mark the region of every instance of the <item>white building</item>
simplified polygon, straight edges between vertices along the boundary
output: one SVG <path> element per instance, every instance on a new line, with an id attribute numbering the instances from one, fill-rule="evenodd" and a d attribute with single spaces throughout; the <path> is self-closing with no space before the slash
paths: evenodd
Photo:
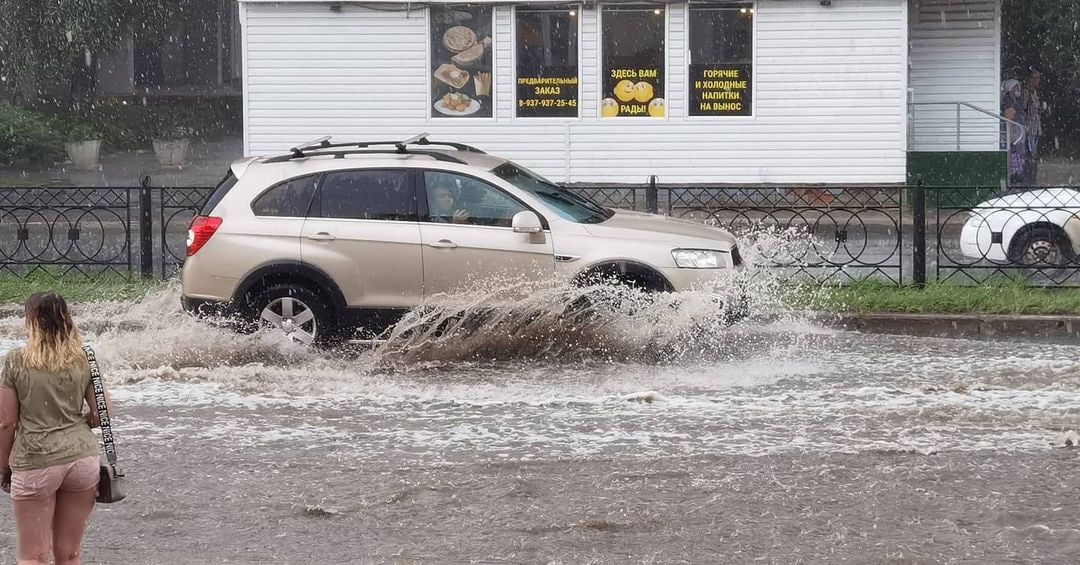
<path id="1" fill-rule="evenodd" d="M 244 149 L 250 155 L 277 153 L 308 140 L 331 134 L 336 141 L 398 139 L 429 131 L 433 138 L 464 142 L 509 157 L 557 181 L 580 183 L 641 183 L 654 174 L 663 183 L 869 184 L 906 182 L 915 169 L 933 168 L 942 151 L 952 159 L 977 156 L 1003 166 L 996 117 L 999 104 L 1000 5 L 998 0 L 768 0 L 647 3 L 475 2 L 467 4 L 385 1 L 350 2 L 241 0 Z"/>

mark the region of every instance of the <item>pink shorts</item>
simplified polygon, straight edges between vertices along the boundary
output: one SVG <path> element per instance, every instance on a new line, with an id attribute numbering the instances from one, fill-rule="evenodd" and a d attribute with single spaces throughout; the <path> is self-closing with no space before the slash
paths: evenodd
<path id="1" fill-rule="evenodd" d="M 99 481 L 99 472 L 100 465 L 98 456 L 88 456 L 69 463 L 51 466 L 46 468 L 22 471 L 13 471 L 11 481 L 10 495 L 13 500 L 24 500 L 54 496 L 57 491 L 82 491 L 96 488 Z"/>

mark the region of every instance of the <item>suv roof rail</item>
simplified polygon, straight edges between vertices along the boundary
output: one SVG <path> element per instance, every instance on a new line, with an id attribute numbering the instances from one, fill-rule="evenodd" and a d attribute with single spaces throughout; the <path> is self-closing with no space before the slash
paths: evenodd
<path id="1" fill-rule="evenodd" d="M 262 162 L 267 163 L 277 163 L 286 162 L 296 158 L 326 156 L 332 156 L 336 159 L 340 159 L 348 155 L 381 154 L 410 155 L 416 155 L 430 157 L 438 161 L 466 165 L 466 162 L 451 155 L 435 151 L 419 150 L 405 151 L 385 149 L 362 149 L 310 151 L 311 148 L 305 147 L 309 152 L 292 153 L 271 157 Z M 337 146 L 327 145 L 328 150 Z M 352 148 L 356 144 L 347 144 Z"/>
<path id="2" fill-rule="evenodd" d="M 382 146 L 394 146 L 399 153 L 409 153 L 408 147 L 415 145 L 449 147 L 458 150 L 481 154 L 485 154 L 485 152 L 473 146 L 461 143 L 453 142 L 432 141 L 428 139 L 429 134 L 425 132 L 404 140 L 394 141 L 382 141 L 335 143 L 330 143 L 331 136 L 326 136 L 290 149 L 289 158 L 301 158 L 307 156 L 307 151 L 322 151 L 328 149 L 350 147 L 360 149 Z"/>

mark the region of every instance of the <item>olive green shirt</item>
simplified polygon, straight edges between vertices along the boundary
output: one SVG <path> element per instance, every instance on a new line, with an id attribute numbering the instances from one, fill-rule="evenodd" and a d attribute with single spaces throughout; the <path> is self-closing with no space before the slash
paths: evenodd
<path id="1" fill-rule="evenodd" d="M 51 372 L 26 367 L 23 362 L 23 350 L 17 349 L 9 352 L 4 358 L 0 387 L 14 389 L 18 396 L 19 416 L 15 439 L 10 459 L 10 468 L 18 471 L 44 468 L 99 454 L 98 442 L 83 414 L 84 396 L 90 381 L 89 364 L 81 363 L 59 372 Z"/>

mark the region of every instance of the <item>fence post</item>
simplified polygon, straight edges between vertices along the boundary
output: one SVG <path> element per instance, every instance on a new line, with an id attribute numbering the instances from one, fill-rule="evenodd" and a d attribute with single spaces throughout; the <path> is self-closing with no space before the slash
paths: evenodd
<path id="1" fill-rule="evenodd" d="M 649 183 L 646 189 L 646 204 L 647 212 L 654 214 L 659 213 L 658 202 L 658 193 L 656 184 L 657 178 L 656 174 L 649 177 Z"/>
<path id="2" fill-rule="evenodd" d="M 926 210 L 925 191 L 921 179 L 913 189 L 913 252 L 913 282 L 916 287 L 923 288 L 926 284 Z"/>
<path id="3" fill-rule="evenodd" d="M 140 245 L 140 272 L 142 277 L 148 279 L 153 277 L 154 264 L 153 251 L 153 225 L 151 179 L 147 175 L 142 180 L 139 190 L 139 223 Z"/>

